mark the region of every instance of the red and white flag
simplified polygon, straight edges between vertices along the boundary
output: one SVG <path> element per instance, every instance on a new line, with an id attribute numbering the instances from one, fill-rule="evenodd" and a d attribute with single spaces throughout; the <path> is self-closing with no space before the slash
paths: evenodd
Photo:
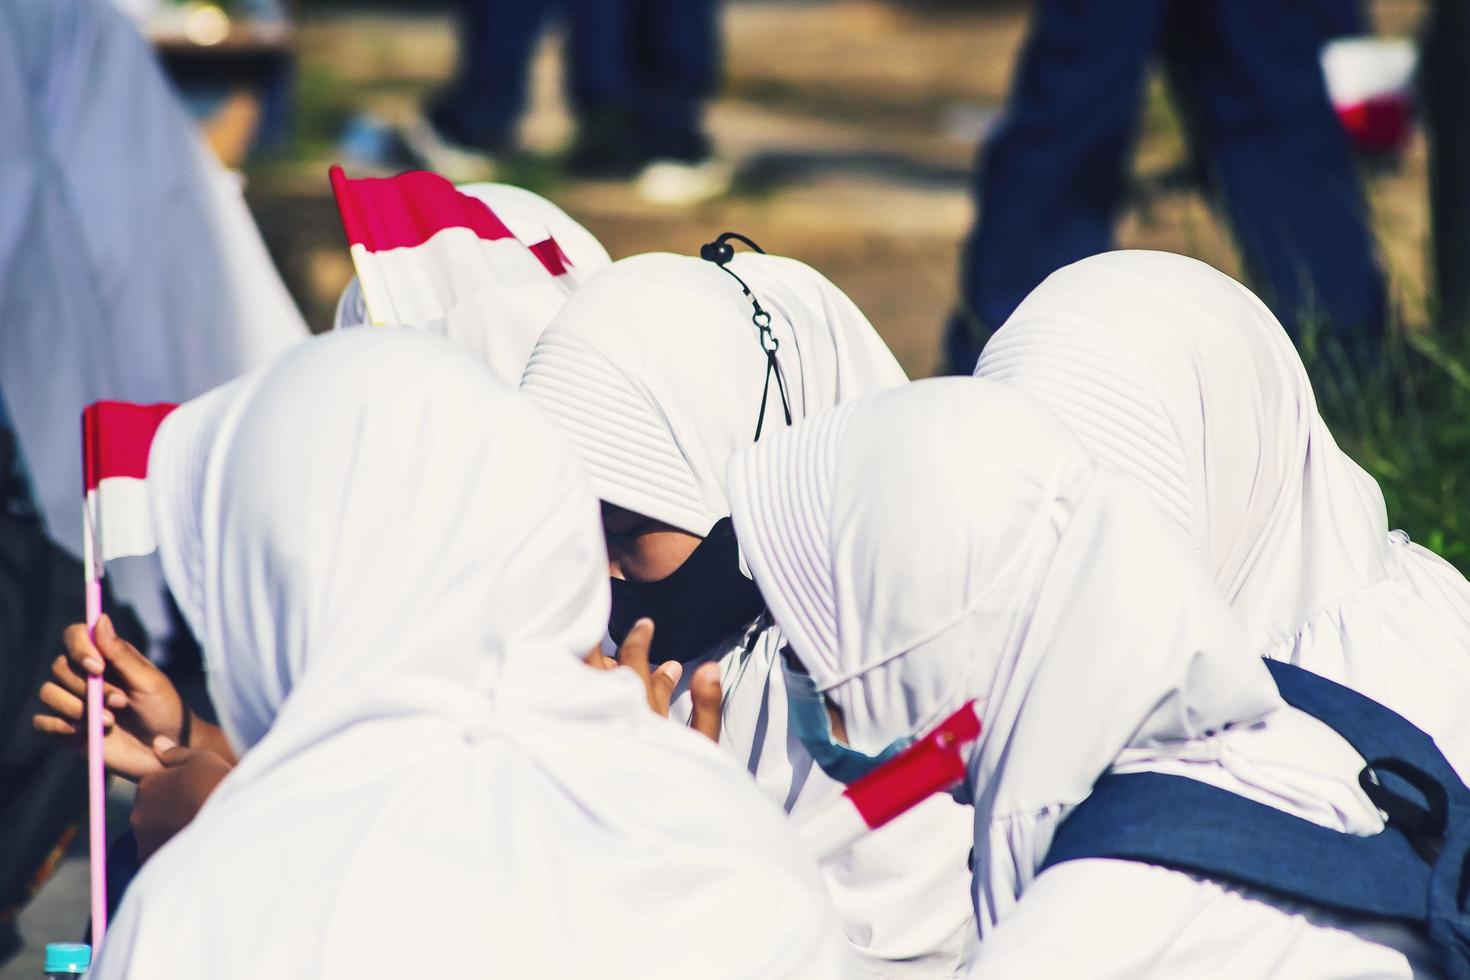
<path id="1" fill-rule="evenodd" d="M 796 830 L 819 861 L 824 861 L 840 853 L 870 831 L 878 829 L 930 797 L 961 782 L 966 777 L 966 757 L 971 745 L 979 739 L 983 725 L 973 699 L 942 721 L 935 729 L 880 767 L 848 786 L 840 800 L 803 821 Z"/>
<path id="2" fill-rule="evenodd" d="M 330 178 L 369 317 L 373 325 L 423 325 L 445 318 L 453 307 L 489 284 L 513 286 L 529 282 L 560 282 L 569 294 L 575 283 L 575 273 L 564 251 L 551 236 L 536 242 L 521 242 L 484 201 L 459 191 L 449 180 L 433 172 L 412 171 L 389 178 L 349 179 L 338 165 L 331 167 Z"/>
<path id="3" fill-rule="evenodd" d="M 83 465 L 85 488 L 85 511 L 86 561 L 89 582 L 101 577 L 102 563 L 119 557 L 150 554 L 156 547 L 146 489 L 149 450 L 160 423 L 176 406 L 172 404 L 141 405 L 114 401 L 99 401 L 87 407 L 83 413 Z"/>
<path id="4" fill-rule="evenodd" d="M 1330 99 L 1342 125 L 1357 148 L 1369 154 L 1398 153 L 1404 149 L 1412 133 L 1413 119 L 1413 83 L 1418 59 L 1417 48 L 1407 39 L 1372 37 L 1349 37 L 1332 40 L 1323 49 L 1321 60 Z"/>
<path id="5" fill-rule="evenodd" d="M 95 641 L 95 629 L 102 611 L 102 576 L 105 562 L 114 558 L 152 553 L 156 548 L 146 487 L 150 449 L 160 423 L 177 406 L 173 404 L 142 405 L 102 400 L 85 407 L 82 416 L 83 473 L 85 498 L 83 529 L 86 620 L 89 633 Z M 90 871 L 93 948 L 100 947 L 106 928 L 106 837 L 103 711 L 103 685 L 100 675 L 89 675 L 86 684 L 89 806 Z"/>

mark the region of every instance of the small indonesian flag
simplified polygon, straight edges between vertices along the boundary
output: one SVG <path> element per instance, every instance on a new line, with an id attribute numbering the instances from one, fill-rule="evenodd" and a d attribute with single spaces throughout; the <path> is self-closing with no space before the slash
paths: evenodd
<path id="1" fill-rule="evenodd" d="M 94 573 L 100 577 L 102 563 L 118 557 L 149 554 L 156 548 L 146 490 L 149 450 L 160 423 L 176 406 L 172 404 L 140 405 L 122 402 L 102 401 L 88 406 L 83 413 L 83 463 L 85 486 L 85 529 L 89 542 L 85 559 L 89 566 L 89 581 Z"/>
<path id="2" fill-rule="evenodd" d="M 102 611 L 102 578 L 105 561 L 120 557 L 149 554 L 156 549 L 146 485 L 150 449 L 160 423 L 176 406 L 172 404 L 141 405 L 103 400 L 85 408 L 82 417 L 83 466 L 85 498 L 83 531 L 87 629 L 92 639 Z M 90 895 L 93 949 L 101 947 L 107 923 L 106 791 L 104 767 L 103 684 L 100 675 L 89 675 L 86 683 L 88 767 Z"/>
<path id="3" fill-rule="evenodd" d="M 522 243 L 484 201 L 461 192 L 446 178 L 427 171 L 412 171 L 390 178 L 348 179 L 339 166 L 331 167 L 330 178 L 370 320 L 374 325 L 424 325 L 447 316 L 453 307 L 489 284 L 515 285 L 526 282 L 561 282 L 570 294 L 575 273 L 565 253 L 553 238 Z"/>
<path id="4" fill-rule="evenodd" d="M 1330 41 L 1323 49 L 1321 60 L 1330 99 L 1342 125 L 1359 151 L 1372 154 L 1397 153 L 1404 149 L 1411 135 L 1413 119 L 1413 83 L 1418 57 L 1414 44 L 1406 39 L 1370 37 L 1349 37 Z"/>
<path id="5" fill-rule="evenodd" d="M 799 824 L 798 833 L 820 862 L 831 858 L 852 845 L 867 832 L 880 828 L 936 793 L 949 789 L 966 778 L 966 755 L 983 730 L 975 701 L 970 701 L 939 724 L 933 731 L 872 772 L 847 787 L 840 800 Z"/>

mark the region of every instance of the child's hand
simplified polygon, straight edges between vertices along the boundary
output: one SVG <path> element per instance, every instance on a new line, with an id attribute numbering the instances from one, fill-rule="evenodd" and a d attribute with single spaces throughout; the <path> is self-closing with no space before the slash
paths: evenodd
<path id="1" fill-rule="evenodd" d="M 178 743 L 183 735 L 186 707 L 171 681 L 132 645 L 118 637 L 110 618 L 105 615 L 97 622 L 95 646 L 83 624 L 73 624 L 63 634 L 66 652 L 53 663 L 53 680 L 43 685 L 39 697 L 52 713 L 35 715 L 34 728 L 50 735 L 85 740 L 86 674 L 104 673 L 104 762 L 111 771 L 135 781 L 161 768 L 151 744 L 160 735 Z"/>
<path id="2" fill-rule="evenodd" d="M 131 817 L 131 824 L 137 843 L 140 858 L 145 861 L 192 820 L 212 792 L 233 768 L 231 763 L 213 752 L 176 746 L 169 738 L 159 737 L 150 750 L 155 756 L 157 767 L 140 781 Z"/>
<path id="3" fill-rule="evenodd" d="M 609 658 L 594 650 L 587 658 L 587 664 L 600 669 L 626 668 L 633 671 L 644 684 L 650 708 L 658 715 L 668 717 L 673 693 L 683 673 L 683 665 L 676 661 L 667 661 L 654 669 L 650 668 L 649 657 L 654 631 L 654 622 L 646 618 L 636 622 L 620 646 L 616 659 Z M 689 726 L 717 743 L 720 735 L 722 690 L 720 666 L 716 663 L 706 663 L 697 668 L 689 686 L 693 704 Z"/>

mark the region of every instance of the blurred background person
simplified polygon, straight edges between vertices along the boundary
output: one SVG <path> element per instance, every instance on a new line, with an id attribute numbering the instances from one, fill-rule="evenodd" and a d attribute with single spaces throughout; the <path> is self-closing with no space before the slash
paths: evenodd
<path id="1" fill-rule="evenodd" d="M 294 71 L 292 13 L 299 4 L 292 0 L 110 0 L 128 16 L 154 48 L 166 75 L 190 114 L 198 121 L 208 145 L 227 167 L 239 167 L 250 152 L 263 149 L 278 151 L 290 135 Z"/>
<path id="2" fill-rule="evenodd" d="M 492 178 L 495 160 L 516 151 L 516 129 L 526 105 L 530 64 L 542 29 L 555 11 L 567 23 L 566 84 L 578 130 L 564 162 L 569 173 L 575 177 L 623 180 L 637 178 L 645 198 L 666 203 L 685 203 L 721 194 L 729 187 L 729 169 L 716 161 L 703 122 L 704 104 L 717 88 L 721 69 L 717 0 L 460 0 L 458 25 L 459 53 L 455 77 L 429 104 L 425 116 L 405 132 L 410 147 L 429 167 L 457 181 Z"/>
<path id="3" fill-rule="evenodd" d="M 25 719 L 34 710 L 35 678 L 57 652 L 57 622 L 77 617 L 82 607 L 82 477 L 78 422 L 84 405 L 104 398 L 152 402 L 181 400 L 215 386 L 306 336 L 305 323 L 272 264 L 233 176 L 211 155 L 136 27 L 104 0 L 0 0 L 0 173 L 0 488 L 0 837 L 0 961 L 16 940 L 9 932 L 12 915 L 70 837 L 87 798 L 83 766 L 68 748 L 38 743 Z M 108 582 L 139 613 L 143 628 L 124 615 L 121 629 L 145 646 L 144 626 L 160 656 L 172 627 L 157 566 L 146 562 L 109 569 Z"/>
<path id="4" fill-rule="evenodd" d="M 1326 3 L 1282 4 L 1268 0 L 1154 0 L 1117 4 L 1086 0 L 1039 0 L 1014 79 L 1007 115 L 982 152 L 976 188 L 980 218 L 963 252 L 961 309 L 950 323 L 946 352 L 949 370 L 968 374 L 985 339 L 1042 279 L 1064 265 L 1113 247 L 1148 64 L 1161 58 L 1196 169 L 1210 199 L 1224 208 L 1249 278 L 1296 338 L 1308 325 L 1328 331 L 1357 362 L 1369 359 L 1384 326 L 1385 287 L 1347 139 L 1328 99 L 1319 56 L 1328 35 L 1356 28 L 1350 9 L 1334 10 Z"/>

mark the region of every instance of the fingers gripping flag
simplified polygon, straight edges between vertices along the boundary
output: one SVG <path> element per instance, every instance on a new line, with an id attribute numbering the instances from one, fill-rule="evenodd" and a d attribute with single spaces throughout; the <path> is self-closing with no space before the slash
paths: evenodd
<path id="1" fill-rule="evenodd" d="M 563 250 L 550 235 L 538 242 L 521 242 L 485 202 L 457 190 L 446 178 L 426 171 L 411 171 L 391 178 L 348 179 L 339 166 L 330 169 L 330 178 L 369 317 L 374 325 L 422 325 L 446 317 L 451 308 L 490 282 L 510 286 L 528 282 L 559 283 L 569 294 L 575 283 L 575 271 Z"/>
<path id="2" fill-rule="evenodd" d="M 84 564 L 87 627 L 95 642 L 95 629 L 101 613 L 103 563 L 113 558 L 151 553 L 156 547 L 146 489 L 149 452 L 160 423 L 176 406 L 172 404 L 140 405 L 102 400 L 85 408 L 82 417 L 84 492 Z M 103 685 L 100 675 L 88 675 L 86 687 L 91 911 L 93 949 L 101 945 L 107 921 Z"/>
<path id="3" fill-rule="evenodd" d="M 85 525 L 89 581 L 101 575 L 102 563 L 115 558 L 152 553 L 156 547 L 146 490 L 149 450 L 160 423 L 176 406 L 172 404 L 140 405 L 106 400 L 88 406 L 83 413 L 83 467 L 85 487 Z"/>

